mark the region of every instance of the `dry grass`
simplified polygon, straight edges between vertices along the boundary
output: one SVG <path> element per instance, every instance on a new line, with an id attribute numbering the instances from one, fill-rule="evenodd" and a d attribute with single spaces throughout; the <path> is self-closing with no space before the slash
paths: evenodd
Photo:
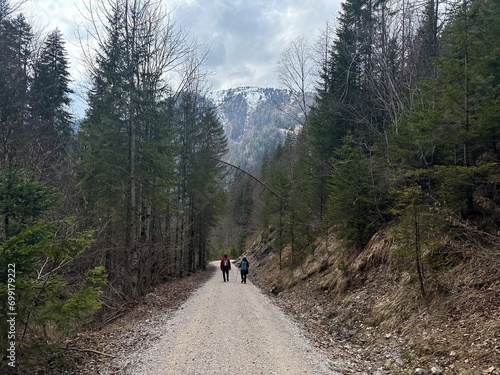
<path id="1" fill-rule="evenodd" d="M 334 338 L 348 340 L 369 358 L 382 364 L 389 374 L 411 374 L 416 367 L 440 367 L 444 374 L 500 374 L 500 275 L 498 259 L 492 260 L 482 256 L 473 256 L 474 252 L 467 248 L 467 256 L 460 255 L 452 266 L 426 272 L 427 298 L 422 297 L 416 276 L 411 268 L 405 269 L 391 262 L 391 253 L 394 248 L 394 240 L 389 231 L 375 236 L 362 253 L 347 253 L 330 233 L 315 244 L 315 251 L 304 260 L 301 267 L 289 268 L 290 248 L 285 249 L 282 254 L 282 263 L 284 267 L 280 270 L 274 254 L 267 263 L 264 259 L 255 276 L 256 282 L 268 290 L 277 285 L 284 292 L 280 294 L 280 301 L 300 319 L 310 315 L 310 311 L 321 311 L 321 317 L 311 317 L 306 325 L 312 330 L 320 330 Z M 255 246 L 250 254 L 258 254 L 259 248 Z M 463 249 L 455 249 L 463 254 Z"/>

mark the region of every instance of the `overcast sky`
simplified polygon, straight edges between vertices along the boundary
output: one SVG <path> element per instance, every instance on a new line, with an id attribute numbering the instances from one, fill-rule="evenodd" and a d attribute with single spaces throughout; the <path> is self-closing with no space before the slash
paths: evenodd
<path id="1" fill-rule="evenodd" d="M 189 32 L 190 37 L 208 46 L 211 51 L 205 66 L 206 70 L 215 73 L 209 77 L 213 90 L 242 86 L 280 87 L 275 72 L 276 64 L 282 51 L 287 47 L 291 41 L 300 36 L 308 38 L 310 42 L 314 42 L 327 21 L 334 21 L 339 12 L 341 0 L 183 0 L 169 1 L 163 0 L 163 4 L 174 10 L 173 17 L 177 25 Z M 79 53 L 76 44 L 76 26 L 82 19 L 77 8 L 82 8 L 82 1 L 64 0 L 28 0 L 24 7 L 26 15 L 40 26 L 45 26 L 50 30 L 58 27 L 68 40 L 67 44 L 72 66 L 76 65 L 75 60 Z"/>

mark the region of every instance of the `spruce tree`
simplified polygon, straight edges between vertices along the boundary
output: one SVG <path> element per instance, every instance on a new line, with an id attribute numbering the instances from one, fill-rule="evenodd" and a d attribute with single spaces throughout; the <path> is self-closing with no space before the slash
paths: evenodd
<path id="1" fill-rule="evenodd" d="M 39 170 L 46 180 L 58 181 L 63 179 L 62 175 L 68 168 L 69 160 L 68 156 L 73 136 L 71 126 L 72 116 L 69 110 L 69 106 L 71 102 L 70 96 L 73 92 L 69 86 L 70 81 L 69 64 L 63 36 L 60 31 L 57 29 L 48 34 L 33 68 L 33 77 L 30 89 L 30 115 L 27 127 L 30 136 L 25 145 L 25 150 L 33 164 L 31 168 Z"/>
<path id="2" fill-rule="evenodd" d="M 101 45 L 97 51 L 96 64 L 92 69 L 93 87 L 89 94 L 89 106 L 80 137 L 84 150 L 82 157 L 83 172 L 81 179 L 88 207 L 97 220 L 109 221 L 108 229 L 102 240 L 118 244 L 118 249 L 108 252 L 107 259 L 114 277 L 121 279 L 125 293 L 133 296 L 141 293 L 149 282 L 151 263 L 141 263 L 140 258 L 148 256 L 150 242 L 157 227 L 152 224 L 168 202 L 164 201 L 158 206 L 154 206 L 160 196 L 164 197 L 169 188 L 172 164 L 171 139 L 165 78 L 166 69 L 161 60 L 166 51 L 161 48 L 169 48 L 165 39 L 162 44 L 157 40 L 167 36 L 160 33 L 165 20 L 152 8 L 153 4 L 147 1 L 133 3 L 117 2 L 106 13 L 106 34 L 100 39 Z M 139 274 L 144 272 L 149 276 L 139 280 Z"/>
<path id="3" fill-rule="evenodd" d="M 0 267 L 6 271 L 0 274 L 0 295 L 5 296 L 0 304 L 0 313 L 15 312 L 17 333 L 16 340 L 18 346 L 24 348 L 19 353 L 16 365 L 19 373 L 28 373 L 32 370 L 29 366 L 33 359 L 54 349 L 64 338 L 78 330 L 79 326 L 101 306 L 99 299 L 106 281 L 106 273 L 103 267 L 96 267 L 87 271 L 85 277 L 68 279 L 67 274 L 72 271 L 72 261 L 90 246 L 93 236 L 92 231 L 75 231 L 75 224 L 70 218 L 59 220 L 53 219 L 53 210 L 61 197 L 54 188 L 41 183 L 34 175 L 21 169 L 12 167 L 7 171 L 0 172 L 0 222 L 2 237 L 0 241 Z M 15 311 L 6 297 L 15 274 Z M 4 333 L 8 331 L 7 320 L 3 318 L 0 327 Z M 1 350 L 6 350 L 6 340 L 0 340 Z M 14 272 L 8 274 L 8 269 Z"/>
<path id="4" fill-rule="evenodd" d="M 32 46 L 33 34 L 31 27 L 23 16 L 19 15 L 15 18 L 6 17 L 0 21 L 0 48 L 2 52 L 0 56 L 0 130 L 3 135 L 3 140 L 0 146 L 0 163 L 3 170 L 8 169 L 12 163 L 19 162 L 18 158 L 23 157 L 23 148 L 27 140 L 31 136 L 26 128 L 25 120 L 28 109 L 28 93 L 30 77 L 30 69 L 33 52 Z"/>
<path id="5" fill-rule="evenodd" d="M 45 41 L 40 55 L 35 64 L 33 82 L 31 87 L 32 99 L 32 113 L 34 117 L 39 117 L 41 121 L 50 123 L 56 132 L 63 134 L 67 134 L 69 130 L 68 128 L 71 117 L 68 108 L 70 101 L 69 95 L 73 93 L 69 86 L 70 81 L 69 64 L 66 49 L 65 51 L 63 36 L 60 31 L 57 29 L 50 33 Z"/>
<path id="6" fill-rule="evenodd" d="M 199 236 L 196 218 L 198 207 L 191 188 L 206 191 L 191 181 L 196 160 L 191 156 L 198 153 L 203 142 L 214 136 L 203 133 L 202 112 L 198 107 L 199 94 L 196 88 L 197 80 L 190 76 L 183 83 L 183 89 L 175 94 L 169 84 L 170 74 L 185 63 L 190 74 L 199 74 L 192 67 L 200 63 L 193 57 L 194 47 L 188 43 L 185 34 L 176 30 L 175 25 L 160 4 L 149 0 L 141 0 L 136 2 L 118 1 L 108 8 L 104 7 L 105 34 L 100 36 L 95 62 L 91 69 L 93 86 L 89 94 L 89 106 L 80 137 L 83 146 L 81 184 L 89 215 L 94 218 L 89 224 L 107 223 L 100 239 L 102 245 L 107 247 L 106 259 L 112 280 L 116 280 L 125 294 L 134 297 L 141 294 L 168 274 L 193 270 L 204 263 L 206 252 L 205 233 Z"/>

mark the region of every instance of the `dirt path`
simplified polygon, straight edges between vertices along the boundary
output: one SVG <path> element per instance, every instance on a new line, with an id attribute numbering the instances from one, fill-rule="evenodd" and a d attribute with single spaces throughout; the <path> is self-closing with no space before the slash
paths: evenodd
<path id="1" fill-rule="evenodd" d="M 135 353 L 134 368 L 127 367 L 126 374 L 180 374 L 184 375 L 217 374 L 339 374 L 329 369 L 329 360 L 316 348 L 311 345 L 296 326 L 251 283 L 241 284 L 233 267 L 230 277 L 232 281 L 224 283 L 219 271 L 185 303 L 165 325 L 158 327 L 160 337 L 153 346 Z"/>

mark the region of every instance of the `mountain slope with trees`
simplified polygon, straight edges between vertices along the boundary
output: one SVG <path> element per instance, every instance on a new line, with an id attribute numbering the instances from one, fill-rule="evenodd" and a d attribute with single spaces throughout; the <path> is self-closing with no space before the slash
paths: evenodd
<path id="1" fill-rule="evenodd" d="M 317 308 L 321 329 L 343 335 L 363 345 L 366 331 L 383 329 L 409 335 L 406 346 L 387 367 L 393 374 L 423 364 L 439 363 L 451 374 L 497 373 L 500 287 L 499 188 L 498 146 L 500 123 L 499 108 L 499 51 L 498 46 L 500 10 L 498 2 L 480 0 L 447 2 L 427 1 L 420 6 L 405 1 L 379 2 L 347 0 L 343 4 L 335 29 L 326 28 L 323 40 L 329 40 L 324 51 L 315 101 L 298 136 L 291 136 L 265 156 L 256 180 L 244 174 L 237 175 L 229 195 L 229 222 L 235 236 L 226 240 L 229 248 L 235 253 L 259 247 L 252 264 L 258 265 L 272 259 L 259 277 L 264 287 L 289 296 L 299 293 L 304 299 L 290 297 L 289 309 L 305 312 Z M 360 312 L 352 298 L 365 299 Z M 344 307 L 353 314 L 347 317 L 335 305 Z M 426 339 L 419 340 L 417 328 L 425 331 Z M 460 356 L 447 362 L 446 357 Z"/>
<path id="2" fill-rule="evenodd" d="M 296 267 L 291 256 L 291 246 L 284 248 L 281 254 L 273 250 L 277 242 L 277 233 L 263 233 L 247 248 L 246 255 L 252 265 L 251 279 L 300 325 L 312 340 L 335 360 L 339 345 L 352 351 L 375 365 L 380 374 L 415 374 L 418 367 L 428 374 L 499 374 L 498 307 L 498 278 L 493 267 L 485 266 L 485 260 L 475 259 L 450 265 L 447 270 L 426 274 L 426 281 L 434 286 L 425 299 L 421 298 L 419 285 L 402 257 L 392 228 L 387 228 L 374 236 L 361 252 L 348 252 L 332 231 L 316 240 L 310 253 Z"/>
<path id="3" fill-rule="evenodd" d="M 290 90 L 271 88 L 249 87 L 241 87 L 218 91 L 212 94 L 214 105 L 222 123 L 228 140 L 228 152 L 224 159 L 250 172 L 257 172 L 260 164 L 267 150 L 271 149 L 284 140 L 287 134 L 298 132 L 304 121 L 304 114 L 296 98 Z M 307 105 L 312 104 L 313 94 L 308 92 L 307 99 Z"/>
<path id="4" fill-rule="evenodd" d="M 279 229 L 282 245 L 291 244 L 293 254 L 300 262 L 314 236 L 332 227 L 346 247 L 355 252 L 361 250 L 375 233 L 389 224 L 398 223 L 403 247 L 414 264 L 424 298 L 427 292 L 422 277 L 425 255 L 441 249 L 446 253 L 463 242 L 483 250 L 497 247 L 498 134 L 500 117 L 498 111 L 498 48 L 495 41 L 499 31 L 495 21 L 499 11 L 496 3 L 487 1 L 460 2 L 443 4 L 432 1 L 410 13 L 399 12 L 404 3 L 378 4 L 346 1 L 343 6 L 339 21 L 321 69 L 321 80 L 316 99 L 299 134 L 290 136 L 265 156 L 258 174 L 260 188 L 244 191 L 246 182 L 253 184 L 249 176 L 237 175 L 232 193 L 234 202 L 246 201 L 248 219 L 242 225 L 254 233 L 269 226 Z M 399 28 L 394 24 L 406 25 L 407 19 L 421 19 L 419 27 Z M 234 203 L 232 214 L 237 215 L 243 205 Z"/>

